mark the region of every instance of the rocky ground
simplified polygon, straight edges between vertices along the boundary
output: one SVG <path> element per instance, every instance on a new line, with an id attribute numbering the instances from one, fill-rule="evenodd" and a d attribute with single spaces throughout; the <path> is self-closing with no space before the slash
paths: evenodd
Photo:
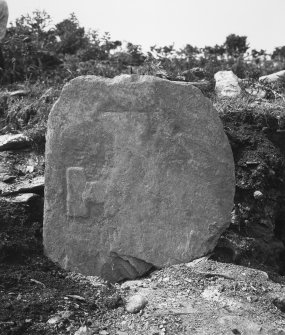
<path id="1" fill-rule="evenodd" d="M 9 142 L 7 137 L 0 136 L 0 295 L 0 334 L 82 334 L 119 335 L 136 334 L 285 334 L 285 305 L 284 254 L 285 232 L 284 228 L 285 154 L 285 142 L 284 101 L 269 102 L 265 101 L 254 102 L 236 99 L 215 102 L 233 150 L 236 167 L 236 194 L 231 226 L 222 236 L 210 259 L 206 258 L 190 263 L 154 271 L 144 279 L 112 285 L 102 282 L 99 278 L 82 276 L 62 270 L 45 258 L 42 248 L 42 217 L 44 182 L 43 178 L 44 162 L 40 132 L 27 131 L 24 136 L 17 136 Z M 16 122 L 11 123 L 7 118 L 7 110 L 14 98 L 13 106 L 24 106 L 23 97 L 11 97 L 1 104 L 1 133 L 20 133 L 21 129 Z M 41 107 L 44 111 L 54 100 L 41 94 L 39 101 L 47 106 Z M 34 107 L 40 107 L 30 100 L 27 109 L 21 115 L 26 117 Z M 10 120 L 15 120 L 15 115 L 10 113 Z"/>
<path id="2" fill-rule="evenodd" d="M 282 294 L 283 288 L 282 284 L 274 283 L 268 280 L 268 275 L 264 272 L 228 264 L 223 264 L 203 258 L 190 263 L 176 266 L 153 273 L 150 277 L 143 280 L 127 282 L 120 286 L 125 296 L 127 289 L 127 296 L 141 295 L 147 298 L 148 303 L 141 313 L 134 315 L 120 315 L 114 325 L 114 335 L 119 327 L 126 334 L 283 334 L 282 329 L 284 325 L 284 316 L 277 307 L 279 300 L 275 295 Z"/>
<path id="3" fill-rule="evenodd" d="M 285 334 L 285 282 L 283 277 L 275 277 L 275 282 L 269 279 L 265 272 L 230 264 L 221 263 L 203 258 L 190 263 L 155 271 L 146 278 L 110 286 L 95 277 L 86 277 L 62 271 L 43 257 L 39 256 L 31 258 L 28 264 L 1 264 L 1 277 L 0 334 L 74 334 L 78 335 L 89 334 L 111 335 L 150 334 L 154 335 L 177 334 L 246 334 L 250 335 L 259 334 L 278 335 Z"/>

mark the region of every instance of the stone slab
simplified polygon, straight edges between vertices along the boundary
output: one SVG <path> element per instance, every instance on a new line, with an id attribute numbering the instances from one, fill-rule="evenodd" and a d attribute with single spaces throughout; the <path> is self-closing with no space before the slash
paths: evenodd
<path id="1" fill-rule="evenodd" d="M 30 146 L 30 139 L 26 136 L 23 134 L 8 134 L 6 135 L 1 135 L 0 138 L 0 151 L 15 150 L 17 150 L 25 148 Z"/>
<path id="2" fill-rule="evenodd" d="M 20 193 L 40 193 L 40 194 L 44 192 L 44 187 L 45 183 L 44 176 L 38 176 L 36 177 L 27 179 L 25 178 L 21 179 L 23 180 L 18 180 L 14 183 L 10 184 L 4 183 L 0 181 L 0 192 L 2 196 L 7 196 L 14 195 Z"/>
<path id="3" fill-rule="evenodd" d="M 13 197 L 9 198 L 7 198 L 7 201 L 16 203 L 20 203 L 27 204 L 35 199 L 40 197 L 39 195 L 32 193 L 22 193 L 24 194 L 19 194 Z"/>
<path id="4" fill-rule="evenodd" d="M 259 79 L 260 82 L 267 83 L 276 83 L 281 82 L 285 80 L 285 70 L 281 70 L 283 71 L 280 71 L 273 73 L 269 75 L 261 76 Z"/>
<path id="5" fill-rule="evenodd" d="M 124 75 L 111 79 L 92 76 L 78 77 L 67 84 L 49 116 L 46 150 L 44 245 L 46 254 L 63 267 L 89 275 L 98 275 L 110 281 L 133 279 L 144 274 L 153 266 L 159 267 L 191 261 L 208 253 L 214 248 L 220 235 L 228 226 L 233 203 L 235 184 L 232 152 L 218 115 L 211 103 L 197 88 L 178 82 L 173 82 L 149 76 L 132 76 Z"/>

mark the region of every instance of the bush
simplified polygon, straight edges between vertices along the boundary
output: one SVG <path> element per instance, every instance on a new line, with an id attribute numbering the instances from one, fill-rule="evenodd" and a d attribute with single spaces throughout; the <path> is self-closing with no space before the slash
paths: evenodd
<path id="1" fill-rule="evenodd" d="M 3 46 L 3 51 L 6 62 L 6 66 L 1 76 L 1 84 L 9 84 L 19 81 L 44 82 L 48 85 L 54 85 L 63 84 L 67 81 L 79 75 L 98 75 L 108 77 L 113 77 L 121 73 L 130 73 L 149 74 L 172 80 L 196 81 L 202 79 L 191 72 L 192 68 L 201 68 L 205 73 L 205 79 L 212 81 L 215 73 L 221 70 L 232 70 L 240 78 L 251 78 L 256 79 L 262 75 L 283 69 L 285 65 L 284 56 L 284 47 L 276 48 L 270 60 L 264 50 L 251 50 L 251 56 L 248 52 L 247 36 L 228 35 L 223 45 L 207 46 L 201 49 L 189 44 L 177 51 L 172 45 L 162 47 L 152 46 L 149 52 L 144 53 L 140 45 L 129 43 L 124 44 L 120 41 L 113 41 L 107 32 L 102 37 L 95 31 L 86 32 L 80 25 L 78 20 L 73 13 L 66 19 L 53 26 L 50 16 L 45 12 L 35 11 L 30 15 L 22 16 L 13 23 L 7 30 L 6 41 Z"/>

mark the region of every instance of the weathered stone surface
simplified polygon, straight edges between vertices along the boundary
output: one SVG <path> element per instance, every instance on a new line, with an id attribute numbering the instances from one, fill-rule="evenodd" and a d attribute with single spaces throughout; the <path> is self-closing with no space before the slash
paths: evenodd
<path id="1" fill-rule="evenodd" d="M 216 82 L 215 91 L 216 89 L 216 94 L 221 97 L 235 97 L 241 94 L 241 89 L 239 85 L 238 78 L 232 71 L 218 71 L 214 76 Z"/>
<path id="2" fill-rule="evenodd" d="M 279 82 L 283 80 L 285 80 L 285 70 L 281 70 L 283 71 L 276 72 L 272 74 L 263 76 L 259 78 L 260 83 L 261 82 L 268 83 L 275 83 Z"/>
<path id="3" fill-rule="evenodd" d="M 24 148 L 29 146 L 30 145 L 30 141 L 28 137 L 22 134 L 10 134 L 6 135 L 1 135 L 0 138 L 0 151 L 11 150 L 15 150 Z"/>
<path id="4" fill-rule="evenodd" d="M 138 277 L 150 269 L 152 264 L 158 267 L 190 261 L 207 253 L 213 249 L 221 233 L 228 225 L 233 204 L 234 186 L 234 165 L 231 150 L 217 113 L 208 99 L 196 87 L 149 76 L 129 76 L 125 75 L 111 79 L 89 76 L 76 78 L 66 85 L 49 118 L 46 151 L 46 165 L 44 243 L 46 253 L 51 259 L 60 263 L 63 267 L 91 275 L 99 275 L 112 281 Z"/>

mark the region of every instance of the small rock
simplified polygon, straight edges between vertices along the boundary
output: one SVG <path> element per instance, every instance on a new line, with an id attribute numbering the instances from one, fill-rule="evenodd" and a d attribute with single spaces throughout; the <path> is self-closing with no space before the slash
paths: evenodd
<path id="1" fill-rule="evenodd" d="M 34 171 L 34 166 L 27 166 L 26 169 L 26 173 L 33 173 Z"/>
<path id="2" fill-rule="evenodd" d="M 72 314 L 73 316 L 73 313 L 69 311 L 65 311 L 60 314 L 58 314 L 50 318 L 47 322 L 49 324 L 53 325 L 58 323 L 63 320 L 68 319 Z"/>
<path id="3" fill-rule="evenodd" d="M 43 192 L 44 188 L 44 176 L 38 176 L 28 180 L 27 179 L 11 185 L 6 185 L 2 190 L 2 196 L 8 196 L 20 193 L 34 193 Z"/>
<path id="4" fill-rule="evenodd" d="M 246 165 L 258 165 L 261 163 L 258 161 L 248 161 L 247 160 Z"/>
<path id="5" fill-rule="evenodd" d="M 130 280 L 132 281 L 127 281 L 121 284 L 121 288 L 124 289 L 128 290 L 129 289 L 135 289 L 137 287 L 145 287 L 145 283 L 141 280 Z"/>
<path id="6" fill-rule="evenodd" d="M 15 150 L 21 149 L 29 146 L 30 144 L 30 139 L 26 136 L 23 134 L 8 134 L 6 135 L 1 135 L 0 138 L 0 151 Z"/>
<path id="7" fill-rule="evenodd" d="M 11 97 L 18 96 L 25 96 L 29 94 L 31 92 L 28 90 L 16 90 L 18 91 L 9 92 L 9 94 Z"/>
<path id="8" fill-rule="evenodd" d="M 131 296 L 128 300 L 127 304 L 126 305 L 126 311 L 130 313 L 136 313 L 143 309 L 146 305 L 148 301 L 147 300 L 145 297 L 138 294 L 137 295 Z"/>
<path id="9" fill-rule="evenodd" d="M 66 297 L 80 301 L 84 302 L 87 300 L 83 297 L 78 295 L 67 295 Z"/>
<path id="10" fill-rule="evenodd" d="M 99 333 L 99 335 L 109 335 L 109 332 L 105 330 L 101 330 Z"/>
<path id="11" fill-rule="evenodd" d="M 82 326 L 73 334 L 76 335 L 91 335 L 91 331 L 86 327 L 88 326 Z"/>
<path id="12" fill-rule="evenodd" d="M 61 313 L 61 317 L 62 319 L 66 319 L 70 318 L 73 314 L 73 312 L 69 311 L 65 311 Z"/>
<path id="13" fill-rule="evenodd" d="M 16 203 L 24 203 L 24 204 L 28 203 L 36 198 L 40 198 L 40 196 L 36 194 L 32 193 L 23 193 L 25 194 L 20 194 L 16 196 L 9 199 L 9 202 Z"/>
<path id="14" fill-rule="evenodd" d="M 47 322 L 47 323 L 52 325 L 55 324 L 59 323 L 61 320 L 61 316 L 59 315 L 58 315 L 51 317 Z"/>
<path id="15" fill-rule="evenodd" d="M 260 191 L 255 191 L 254 194 L 254 198 L 257 199 L 261 199 L 263 197 L 263 193 Z"/>
<path id="16" fill-rule="evenodd" d="M 285 70 L 281 70 L 283 71 L 276 72 L 272 74 L 260 77 L 259 80 L 260 82 L 267 83 L 272 83 L 281 82 L 285 77 Z"/>

